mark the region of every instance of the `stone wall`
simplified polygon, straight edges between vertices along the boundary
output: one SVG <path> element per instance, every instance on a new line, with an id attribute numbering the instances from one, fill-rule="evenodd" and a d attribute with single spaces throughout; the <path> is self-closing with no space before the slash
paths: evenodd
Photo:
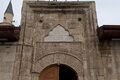
<path id="1" fill-rule="evenodd" d="M 15 58 L 17 45 L 15 44 L 17 43 L 0 43 L 0 80 L 12 80 L 14 67 Z"/>
<path id="2" fill-rule="evenodd" d="M 96 20 L 95 3 L 93 2 L 46 2 L 24 1 L 23 5 L 22 14 L 22 18 L 21 37 L 19 42 L 21 49 L 22 53 L 21 54 L 23 55 L 19 63 L 16 62 L 16 67 L 20 67 L 19 73 L 17 79 L 23 80 L 27 79 L 28 80 L 39 80 L 39 76 L 41 71 L 48 66 L 54 64 L 65 64 L 74 69 L 78 75 L 78 79 L 81 80 L 97 80 L 97 76 L 96 71 L 97 70 L 96 63 L 97 61 L 95 60 L 98 53 L 97 39 L 96 34 L 97 23 Z M 15 71 L 18 69 L 14 67 Z M 73 38 L 70 41 L 69 38 Z M 13 76 L 16 76 L 16 72 L 14 73 L 15 75 Z M 13 79 L 16 80 L 16 79 L 17 78 Z M 49 39 L 47 38 L 50 37 Z"/>
<path id="3" fill-rule="evenodd" d="M 119 49 L 120 45 L 119 40 L 112 40 L 108 41 L 105 41 L 100 43 L 99 46 L 100 56 L 101 56 L 99 60 L 100 65 L 98 65 L 99 75 L 100 76 L 101 76 L 100 80 L 101 80 L 102 77 L 102 80 L 119 80 L 120 79 L 119 75 L 120 77 L 120 72 L 119 74 L 120 70 L 120 68 L 119 61 L 120 63 L 119 57 L 120 57 L 119 53 L 120 53 Z"/>
<path id="4" fill-rule="evenodd" d="M 70 67 L 75 70 L 78 76 L 78 80 L 119 80 L 120 76 L 119 51 L 119 41 L 115 40 L 100 42 L 99 41 L 97 37 L 97 20 L 96 15 L 95 2 L 91 1 L 83 2 L 82 1 L 78 2 L 56 2 L 34 1 L 35 0 L 30 1 L 24 0 L 23 4 L 22 13 L 22 19 L 21 28 L 20 39 L 18 43 L 0 44 L 0 80 L 39 80 L 39 77 L 42 70 L 49 66 L 53 64 L 64 64 Z"/>

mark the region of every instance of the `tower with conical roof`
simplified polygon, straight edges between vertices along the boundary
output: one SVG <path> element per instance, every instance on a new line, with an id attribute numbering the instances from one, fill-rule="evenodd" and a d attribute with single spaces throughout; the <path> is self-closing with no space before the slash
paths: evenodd
<path id="1" fill-rule="evenodd" d="M 10 1 L 6 10 L 4 14 L 4 22 L 7 23 L 12 23 L 13 17 L 14 15 L 12 5 L 11 0 Z"/>

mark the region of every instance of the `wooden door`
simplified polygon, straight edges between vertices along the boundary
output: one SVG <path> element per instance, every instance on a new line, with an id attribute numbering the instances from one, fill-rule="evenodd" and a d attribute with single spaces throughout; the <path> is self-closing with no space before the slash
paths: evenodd
<path id="1" fill-rule="evenodd" d="M 51 66 L 50 66 L 44 69 L 40 74 L 39 80 L 77 80 L 77 75 L 73 69 L 65 65 L 53 65 Z"/>
<path id="2" fill-rule="evenodd" d="M 52 65 L 54 66 L 50 66 L 46 68 L 42 71 L 40 75 L 39 80 L 59 80 L 59 66 L 57 65 Z"/>

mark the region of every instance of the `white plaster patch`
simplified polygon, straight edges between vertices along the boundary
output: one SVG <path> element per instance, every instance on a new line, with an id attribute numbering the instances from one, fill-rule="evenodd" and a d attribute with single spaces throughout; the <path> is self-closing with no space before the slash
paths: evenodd
<path id="1" fill-rule="evenodd" d="M 45 37 L 44 41 L 47 42 L 68 42 L 73 41 L 73 37 L 71 36 L 70 36 L 69 32 L 64 29 L 61 25 L 59 25 L 56 27 L 51 31 L 50 31 L 48 36 L 46 37 Z"/>

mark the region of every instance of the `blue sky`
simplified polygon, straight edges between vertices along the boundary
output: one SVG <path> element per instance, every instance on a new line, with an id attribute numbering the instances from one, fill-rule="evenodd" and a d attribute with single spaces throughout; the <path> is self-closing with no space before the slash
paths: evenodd
<path id="1" fill-rule="evenodd" d="M 120 0 L 88 0 L 91 1 L 96 1 L 96 6 L 97 14 L 98 24 L 99 26 L 104 25 L 108 25 L 106 24 L 113 25 L 120 25 L 120 9 L 119 11 L 120 5 Z M 20 25 L 21 17 L 21 13 L 22 1 L 24 0 L 12 0 L 14 15 L 15 24 L 14 22 L 15 25 Z M 4 21 L 3 20 L 4 13 L 7 7 L 10 0 L 0 0 L 0 22 Z M 87 0 L 78 0 L 81 1 L 89 1 Z"/>

